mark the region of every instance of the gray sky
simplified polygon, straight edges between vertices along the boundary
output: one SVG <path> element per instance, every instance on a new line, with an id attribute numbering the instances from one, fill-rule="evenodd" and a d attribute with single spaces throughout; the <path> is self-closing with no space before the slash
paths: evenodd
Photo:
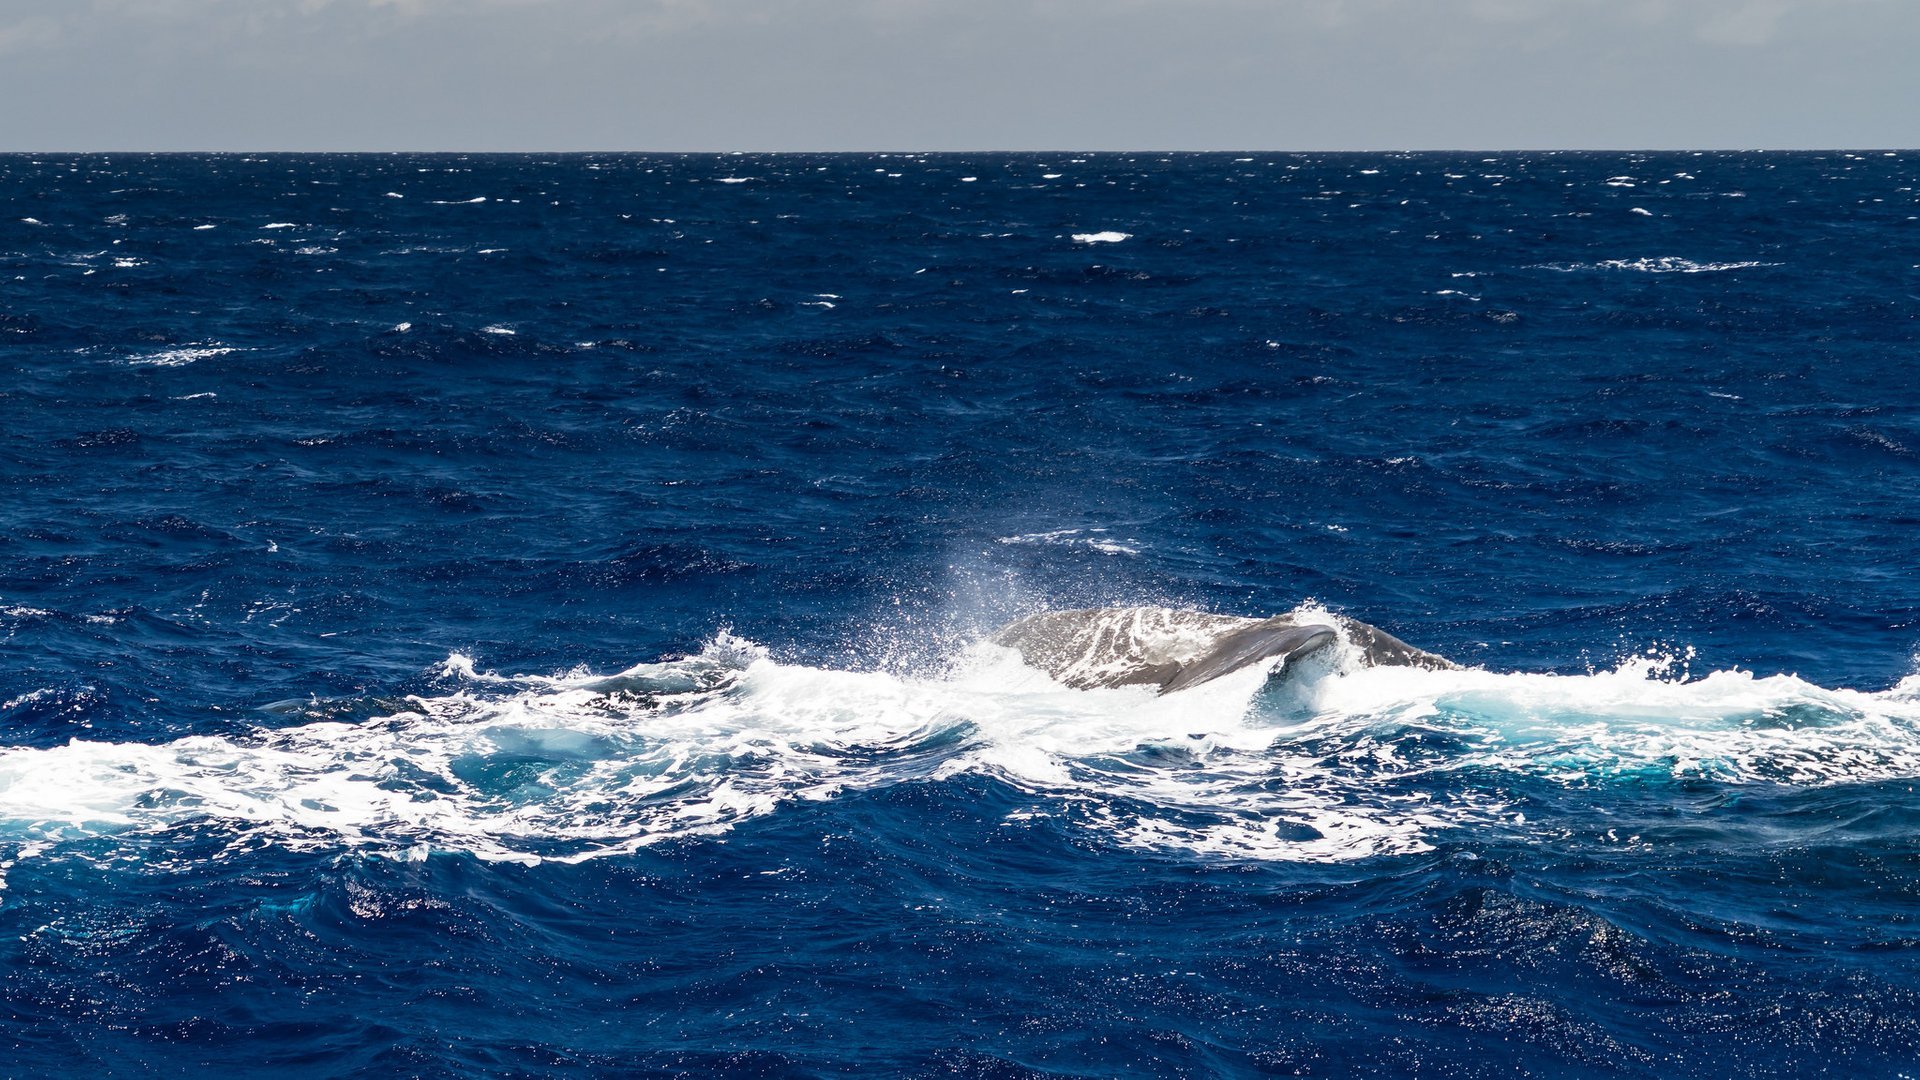
<path id="1" fill-rule="evenodd" d="M 437 149 L 836 150 L 869 149 L 1378 149 L 1913 147 L 1920 144 L 1920 3 L 1915 0 L 0 0 L 0 149 Z"/>

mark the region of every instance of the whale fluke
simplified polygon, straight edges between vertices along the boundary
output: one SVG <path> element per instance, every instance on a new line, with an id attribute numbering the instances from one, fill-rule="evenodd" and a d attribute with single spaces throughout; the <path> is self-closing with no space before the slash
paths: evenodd
<path id="1" fill-rule="evenodd" d="M 1077 689 L 1149 685 L 1164 694 L 1198 685 L 1261 662 L 1281 670 L 1343 638 L 1355 645 L 1367 666 L 1411 666 L 1435 669 L 1456 667 L 1448 660 L 1415 647 L 1369 624 L 1331 614 L 1302 617 L 1287 615 L 1258 619 L 1156 607 L 1130 607 L 1041 612 L 1015 621 L 993 634 L 992 643 L 1017 650 L 1026 663 Z"/>

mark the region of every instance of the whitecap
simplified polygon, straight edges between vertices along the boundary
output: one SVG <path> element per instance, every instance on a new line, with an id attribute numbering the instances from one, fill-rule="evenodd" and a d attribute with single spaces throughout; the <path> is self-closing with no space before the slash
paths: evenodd
<path id="1" fill-rule="evenodd" d="M 1072 234 L 1072 240 L 1078 243 L 1090 244 L 1097 243 L 1117 243 L 1130 239 L 1133 234 L 1117 231 L 1098 231 L 1100 232 L 1080 233 Z"/>
<path id="2" fill-rule="evenodd" d="M 1136 541 L 1120 542 L 1105 537 L 1105 528 L 1067 529 L 999 537 L 995 542 L 1011 545 L 1045 545 L 1075 547 L 1084 547 L 1107 554 L 1124 555 L 1139 555 L 1139 549 L 1130 545 Z"/>
<path id="3" fill-rule="evenodd" d="M 184 366 L 202 360 L 239 352 L 239 348 L 213 343 L 196 343 L 128 357 L 126 363 L 133 365 L 171 367 Z"/>
<path id="4" fill-rule="evenodd" d="M 1653 273 L 1706 273 L 1777 267 L 1784 264 L 1763 261 L 1699 262 L 1674 256 L 1630 259 L 1612 259 L 1589 263 L 1534 264 L 1533 268 L 1567 272 L 1599 270 Z"/>

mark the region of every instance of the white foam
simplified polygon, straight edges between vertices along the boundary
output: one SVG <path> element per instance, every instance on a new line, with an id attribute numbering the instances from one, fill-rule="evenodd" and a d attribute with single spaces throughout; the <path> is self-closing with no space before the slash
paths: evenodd
<path id="1" fill-rule="evenodd" d="M 128 357 L 126 362 L 131 365 L 169 367 L 185 366 L 201 360 L 239 352 L 239 348 L 213 343 L 194 343 L 189 345 Z"/>
<path id="2" fill-rule="evenodd" d="M 1072 234 L 1072 240 L 1078 243 L 1118 243 L 1130 239 L 1132 234 L 1116 231 L 1102 231 L 1098 232 Z"/>
<path id="3" fill-rule="evenodd" d="M 743 177 L 732 176 L 716 178 L 716 182 L 727 184 L 738 184 L 750 182 L 759 178 L 756 177 Z"/>
<path id="4" fill-rule="evenodd" d="M 298 227 L 296 223 L 286 222 L 272 222 L 259 227 L 263 230 L 275 230 L 293 228 Z"/>
<path id="5" fill-rule="evenodd" d="M 997 538 L 996 542 L 1011 545 L 1031 545 L 1076 546 L 1085 547 L 1108 554 L 1127 555 L 1139 555 L 1139 549 L 1130 545 L 1132 541 L 1124 543 L 1115 541 L 1104 536 L 1107 530 L 1103 528 L 1068 529 L 1009 536 Z"/>
<path id="6" fill-rule="evenodd" d="M 517 334 L 517 331 L 511 328 L 500 325 L 490 325 L 481 328 L 481 333 L 505 336 L 512 336 Z"/>
<path id="7" fill-rule="evenodd" d="M 1651 258 L 1613 259 L 1590 263 L 1536 264 L 1533 268 L 1569 272 L 1596 270 L 1619 270 L 1650 273 L 1712 273 L 1756 268 L 1779 267 L 1782 263 L 1757 261 L 1713 262 L 1700 262 L 1673 256 Z"/>
<path id="8" fill-rule="evenodd" d="M 722 632 L 697 656 L 599 675 L 581 670 L 553 676 L 498 675 L 456 652 L 443 665 L 448 691 L 359 724 L 324 721 L 237 737 L 197 736 L 160 744 L 96 742 L 0 750 L 0 840 L 33 846 L 111 834 L 133 838 L 182 826 L 222 829 L 303 850 L 360 849 L 402 859 L 441 849 L 497 861 L 580 860 L 632 851 L 670 838 L 718 834 L 795 801 L 960 775 L 995 776 L 1031 799 L 1005 825 L 1058 817 L 1106 842 L 1240 859 L 1334 861 L 1424 850 L 1449 829 L 1533 829 L 1501 801 L 1502 775 L 1583 791 L 1623 779 L 1810 786 L 1920 778 L 1920 675 L 1884 693 L 1824 689 L 1793 677 L 1725 671 L 1687 679 L 1683 659 L 1638 658 L 1590 675 L 1503 674 L 1480 670 L 1364 669 L 1344 642 L 1279 684 L 1256 666 L 1170 696 L 1143 688 L 1071 690 L 1022 663 L 1015 652 L 982 643 L 962 652 L 944 672 L 915 677 L 774 663 L 757 645 Z"/>

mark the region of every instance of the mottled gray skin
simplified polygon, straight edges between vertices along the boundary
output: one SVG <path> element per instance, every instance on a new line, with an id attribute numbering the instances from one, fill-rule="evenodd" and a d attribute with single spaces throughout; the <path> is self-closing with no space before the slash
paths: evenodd
<path id="1" fill-rule="evenodd" d="M 1037 613 L 1000 629 L 990 641 L 1020 652 L 1025 662 L 1078 689 L 1144 685 L 1167 693 L 1198 685 L 1256 664 L 1267 663 L 1281 671 L 1344 637 L 1358 649 L 1366 666 L 1408 666 L 1435 669 L 1455 668 L 1449 660 L 1416 648 L 1371 625 L 1337 615 L 1279 616 L 1263 620 L 1157 608 L 1107 608 Z"/>

